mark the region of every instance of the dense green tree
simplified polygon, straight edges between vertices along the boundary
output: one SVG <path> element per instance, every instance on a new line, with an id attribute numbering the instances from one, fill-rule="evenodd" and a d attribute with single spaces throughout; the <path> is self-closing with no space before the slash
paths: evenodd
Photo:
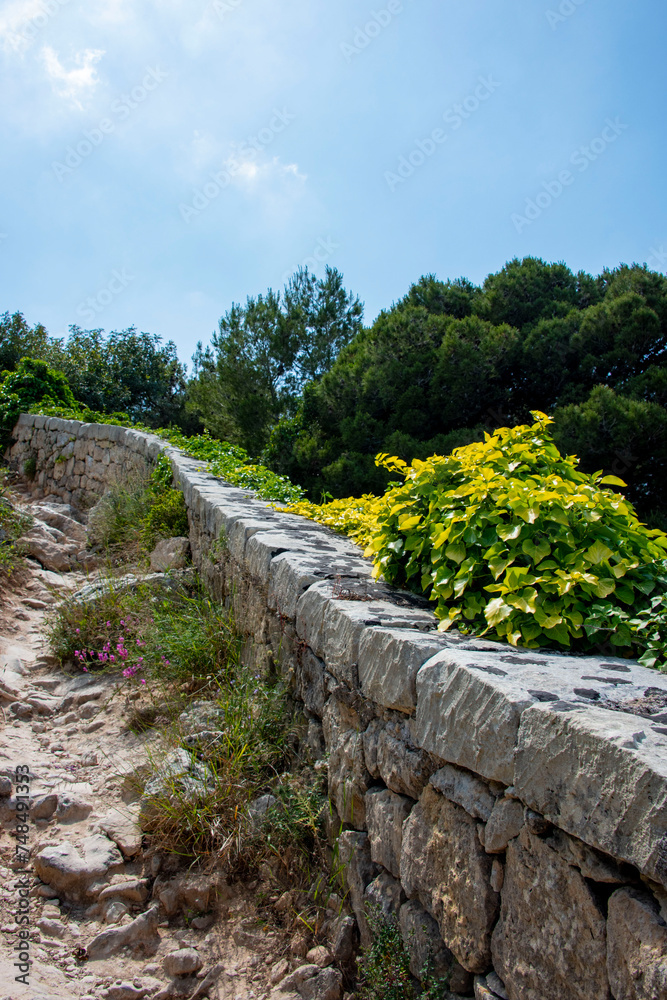
<path id="1" fill-rule="evenodd" d="M 200 343 L 194 356 L 195 372 L 188 390 L 189 406 L 212 433 L 240 444 L 252 454 L 258 454 L 266 443 L 271 427 L 284 415 L 292 413 L 305 384 L 318 379 L 330 368 L 340 351 L 361 329 L 362 305 L 358 298 L 344 290 L 342 274 L 327 266 L 325 277 L 319 280 L 307 270 L 300 270 L 289 280 L 282 293 L 270 289 L 266 294 L 248 298 L 245 307 L 235 303 L 221 319 L 211 347 L 204 349 Z"/>
<path id="2" fill-rule="evenodd" d="M 49 345 L 48 333 L 40 323 L 31 328 L 20 311 L 13 314 L 6 312 L 0 316 L 0 371 L 12 371 L 16 368 L 23 357 L 44 358 L 48 355 Z"/>
<path id="3" fill-rule="evenodd" d="M 102 330 L 84 330 L 72 325 L 67 342 L 55 342 L 51 355 L 54 365 L 65 373 L 76 399 L 93 410 L 110 413 L 119 411 L 126 412 L 133 418 L 158 427 L 180 422 L 184 409 L 185 369 L 178 359 L 175 344 L 171 341 L 163 345 L 159 336 L 137 331 L 134 326 L 122 331 L 114 331 L 105 336 Z"/>
<path id="4" fill-rule="evenodd" d="M 651 463 L 661 464 L 667 401 L 667 279 L 643 266 L 622 265 L 597 277 L 573 273 L 565 266 L 528 258 L 512 261 L 477 288 L 468 281 L 440 282 L 432 274 L 424 277 L 345 348 L 324 378 L 306 387 L 296 414 L 277 423 L 263 457 L 267 463 L 306 487 L 315 500 L 323 493 L 342 496 L 382 489 L 389 475 L 373 464 L 377 452 L 393 453 L 408 461 L 481 439 L 486 429 L 528 421 L 531 408 L 553 413 L 565 447 L 580 454 L 585 470 L 613 472 L 626 462 L 630 497 L 647 517 L 667 507 L 661 473 Z"/>

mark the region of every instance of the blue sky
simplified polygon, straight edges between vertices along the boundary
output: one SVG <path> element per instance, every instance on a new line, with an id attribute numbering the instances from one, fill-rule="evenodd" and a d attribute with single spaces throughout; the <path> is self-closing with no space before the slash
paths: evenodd
<path id="1" fill-rule="evenodd" d="M 665 95 L 665 0 L 381 0 L 92 0 L 4 0 L 0 9 L 2 200 L 0 207 L 0 310 L 17 310 L 61 336 L 72 322 L 87 328 L 121 329 L 131 325 L 174 340 L 187 362 L 198 340 L 206 341 L 231 303 L 281 284 L 295 266 L 336 266 L 366 305 L 367 322 L 425 273 L 480 280 L 514 256 L 535 255 L 596 273 L 625 260 L 667 270 Z"/>

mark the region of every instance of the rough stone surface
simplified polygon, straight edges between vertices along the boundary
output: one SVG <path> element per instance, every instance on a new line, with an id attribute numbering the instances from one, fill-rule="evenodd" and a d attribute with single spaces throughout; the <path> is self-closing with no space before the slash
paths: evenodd
<path id="1" fill-rule="evenodd" d="M 437 923 L 416 900 L 411 900 L 400 906 L 399 923 L 402 938 L 410 959 L 410 972 L 420 980 L 428 963 L 431 973 L 441 978 L 448 974 L 455 960 L 453 955 L 443 943 Z"/>
<path id="2" fill-rule="evenodd" d="M 363 750 L 363 740 L 360 731 L 360 721 L 356 712 L 334 698 L 330 698 L 325 707 L 323 723 L 325 739 L 329 750 L 329 794 L 342 821 L 358 829 L 365 828 L 365 794 L 371 784 L 371 778 L 366 768 Z"/>
<path id="3" fill-rule="evenodd" d="M 88 801 L 85 797 L 75 793 L 59 793 L 57 807 L 55 812 L 55 816 L 58 821 L 68 823 L 76 823 L 81 822 L 89 816 L 92 810 L 92 803 Z"/>
<path id="4" fill-rule="evenodd" d="M 574 709 L 570 706 L 544 704 L 535 706 L 523 715 L 517 755 L 515 793 L 530 807 L 567 832 L 615 858 L 627 861 L 658 881 L 667 883 L 667 737 L 655 733 L 646 719 L 598 708 Z"/>
<path id="5" fill-rule="evenodd" d="M 365 808 L 372 860 L 380 864 L 396 878 L 400 876 L 402 837 L 403 824 L 414 804 L 414 800 L 388 790 L 372 789 L 365 796 Z"/>
<path id="6" fill-rule="evenodd" d="M 127 924 L 103 931 L 94 937 L 86 949 L 88 959 L 92 961 L 105 959 L 117 954 L 125 947 L 130 947 L 135 952 L 142 951 L 148 954 L 154 954 L 159 945 L 158 924 L 158 907 L 154 906 Z"/>
<path id="7" fill-rule="evenodd" d="M 437 921 L 444 941 L 464 968 L 471 972 L 484 973 L 489 965 L 491 956 L 490 945 L 491 931 L 498 909 L 498 897 L 490 885 L 492 860 L 485 852 L 478 839 L 475 819 L 457 805 L 444 798 L 429 784 L 405 824 L 401 860 L 401 879 L 408 897 L 417 899 Z"/>
<path id="8" fill-rule="evenodd" d="M 415 745 L 412 739 L 409 727 L 406 723 L 389 722 L 377 733 L 376 760 L 377 774 L 392 791 L 417 799 L 421 793 L 434 769 L 430 756 Z"/>
<path id="9" fill-rule="evenodd" d="M 126 805 L 123 809 L 113 808 L 106 814 L 100 822 L 100 827 L 109 838 L 115 842 L 125 857 L 133 857 L 141 850 L 142 836 L 138 821 L 138 808 Z"/>
<path id="10" fill-rule="evenodd" d="M 85 899 L 93 885 L 109 873 L 119 869 L 123 863 L 123 859 L 113 843 L 101 835 L 94 835 L 83 839 L 80 850 L 67 842 L 54 846 L 44 848 L 34 859 L 35 872 L 41 880 L 69 898 L 76 899 Z"/>
<path id="11" fill-rule="evenodd" d="M 422 632 L 404 629 L 399 630 L 391 629 L 368 628 L 363 631 L 359 645 L 358 660 L 359 680 L 362 692 L 367 697 L 388 708 L 412 714 L 417 704 L 416 677 L 421 666 L 430 658 L 449 644 L 444 634 Z"/>
<path id="12" fill-rule="evenodd" d="M 180 537 L 165 539 L 159 542 L 150 554 L 150 567 L 153 572 L 165 572 L 184 568 L 187 564 L 190 546 L 189 539 Z"/>
<path id="13" fill-rule="evenodd" d="M 495 799 L 489 788 L 488 784 L 470 773 L 452 765 L 446 765 L 431 776 L 430 784 L 445 797 L 458 804 L 472 816 L 485 822 L 490 818 L 495 804 Z"/>
<path id="14" fill-rule="evenodd" d="M 663 1000 L 667 995 L 667 928 L 654 899 L 646 892 L 632 888 L 622 888 L 613 893 L 609 901 L 607 932 L 608 939 L 607 969 L 612 993 L 617 1000 Z"/>
<path id="15" fill-rule="evenodd" d="M 493 964 L 512 997 L 539 997 L 544 1000 L 609 1000 L 609 986 L 606 969 L 607 942 L 604 918 L 584 878 L 542 841 L 525 828 L 519 837 L 508 845 L 500 918 L 493 934 Z"/>
<path id="16" fill-rule="evenodd" d="M 341 1000 L 343 983 L 341 974 L 338 970 L 331 968 L 321 969 L 317 964 L 310 964 L 298 968 L 279 983 L 271 995 L 271 1000 L 285 1000 L 285 996 L 295 996 L 304 1000 Z"/>
<path id="17" fill-rule="evenodd" d="M 519 834 L 524 824 L 524 808 L 521 802 L 510 798 L 503 798 L 497 800 L 486 826 L 484 834 L 484 847 L 488 854 L 501 853 L 505 851 L 510 840 Z"/>
<path id="18" fill-rule="evenodd" d="M 369 834 L 362 832 L 346 831 L 341 834 L 338 842 L 340 862 L 350 902 L 358 922 L 362 947 L 368 947 L 372 941 L 366 917 L 364 897 L 366 887 L 379 874 L 379 866 L 371 860 Z"/>
<path id="19" fill-rule="evenodd" d="M 196 949 L 192 948 L 181 948 L 166 955 L 163 962 L 163 966 L 166 973 L 172 977 L 188 975 L 195 973 L 201 969 L 203 965 L 202 957 Z"/>
<path id="20" fill-rule="evenodd" d="M 406 898 L 401 882 L 386 872 L 382 871 L 366 888 L 364 895 L 364 901 L 366 912 L 370 910 L 381 914 L 385 920 L 398 919 L 399 911 Z"/>

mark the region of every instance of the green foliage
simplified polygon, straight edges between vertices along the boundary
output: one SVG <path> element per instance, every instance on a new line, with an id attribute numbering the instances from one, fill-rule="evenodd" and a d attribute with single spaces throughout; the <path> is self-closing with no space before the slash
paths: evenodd
<path id="1" fill-rule="evenodd" d="M 648 607 L 650 595 L 667 589 L 667 535 L 643 526 L 624 497 L 601 487 L 625 484 L 615 477 L 589 476 L 579 470 L 577 458 L 561 456 L 548 431 L 549 418 L 537 411 L 535 425 L 499 429 L 482 443 L 455 450 L 450 457 L 435 457 L 409 466 L 387 456 L 378 456 L 382 464 L 405 477 L 405 482 L 387 491 L 368 550 L 374 557 L 376 569 L 388 582 L 425 592 L 435 602 L 442 629 L 455 624 L 482 634 L 489 632 L 516 645 L 591 648 L 586 621 L 598 600 L 637 613 Z M 636 631 L 618 643 L 629 652 L 642 651 L 644 634 Z"/>
<path id="2" fill-rule="evenodd" d="M 182 492 L 173 486 L 173 475 L 170 462 L 164 454 L 159 454 L 155 467 L 151 474 L 147 490 L 148 507 L 141 524 L 142 540 L 147 548 L 151 550 L 160 538 L 187 537 L 189 533 L 189 525 L 186 507 Z"/>
<path id="3" fill-rule="evenodd" d="M 0 372 L 7 371 L 13 371 L 19 364 L 22 358 L 29 357 L 47 360 L 48 347 L 49 341 L 47 332 L 41 324 L 37 324 L 34 328 L 30 327 L 21 313 L 17 312 L 12 315 L 6 312 L 0 316 Z"/>
<path id="4" fill-rule="evenodd" d="M 154 684 L 187 682 L 194 677 L 199 680 L 198 688 L 216 688 L 221 678 L 237 668 L 240 652 L 239 639 L 225 610 L 210 600 L 197 583 L 167 591 L 151 584 L 142 584 L 133 589 L 127 589 L 108 577 L 96 598 L 82 601 L 70 595 L 61 600 L 49 621 L 48 634 L 52 650 L 62 663 L 75 660 L 89 669 L 118 669 L 122 666 L 138 667 L 141 656 L 141 675 Z M 130 654 L 124 661 L 116 655 L 118 642 L 121 635 Z M 99 656 L 111 640 L 113 661 Z"/>
<path id="5" fill-rule="evenodd" d="M 113 483 L 90 514 L 89 537 L 92 544 L 105 550 L 116 562 L 129 561 L 146 556 L 160 539 L 188 535 L 189 527 L 185 502 L 181 491 L 173 485 L 173 477 L 170 463 L 167 457 L 161 453 L 150 476 L 129 475 L 121 482 Z"/>
<path id="6" fill-rule="evenodd" d="M 6 469 L 0 468 L 0 583 L 7 580 L 17 568 L 21 566 L 22 556 L 21 545 L 19 540 L 32 525 L 32 518 L 23 514 L 17 509 L 12 500 L 8 484 L 8 474 Z"/>
<path id="7" fill-rule="evenodd" d="M 387 919 L 377 906 L 369 906 L 367 913 L 373 941 L 360 961 L 361 986 L 357 995 L 359 1000 L 444 1000 L 450 996 L 446 979 L 433 977 L 428 967 L 421 972 L 422 981 L 419 985 L 410 973 L 409 957 L 395 918 Z"/>
<path id="8" fill-rule="evenodd" d="M 113 331 L 106 336 L 101 330 L 85 331 L 73 325 L 66 343 L 53 347 L 54 362 L 66 375 L 74 395 L 83 408 L 103 412 L 124 411 L 133 419 L 139 419 L 151 426 L 158 426 L 178 421 L 183 412 L 185 387 L 185 369 L 178 359 L 175 344 L 171 341 L 162 346 L 160 336 L 137 331 L 134 327 L 119 332 Z"/>
<path id="9" fill-rule="evenodd" d="M 13 315 L 6 313 L 0 318 L 0 369 L 15 370 L 24 356 L 48 362 L 50 367 L 63 373 L 82 412 L 127 412 L 132 419 L 141 419 L 152 427 L 177 422 L 184 430 L 199 425 L 185 414 L 185 369 L 178 359 L 175 345 L 171 341 L 163 345 L 160 337 L 138 331 L 133 327 L 105 335 L 101 329 L 85 331 L 72 325 L 67 339 L 50 338 L 41 323 L 31 329 L 20 312 Z M 81 417 L 91 423 L 91 418 L 86 415 Z"/>
<path id="10" fill-rule="evenodd" d="M 253 464 L 246 451 L 238 446 L 216 440 L 207 434 L 188 437 L 175 430 L 157 430 L 157 434 L 188 455 L 208 463 L 208 472 L 235 486 L 254 491 L 260 498 L 285 503 L 296 502 L 304 496 L 303 489 L 293 484 L 285 477 L 279 475 L 262 465 Z"/>
<path id="11" fill-rule="evenodd" d="M 502 424 L 526 423 L 533 408 L 548 412 L 556 418 L 555 439 L 562 448 L 575 448 L 587 473 L 601 469 L 628 479 L 628 495 L 643 517 L 658 525 L 667 523 L 667 437 L 663 430 L 667 409 L 667 278 L 644 267 L 623 265 L 596 278 L 532 258 L 512 261 L 478 287 L 467 281 L 439 282 L 430 274 L 411 287 L 407 295 L 351 341 L 324 376 L 307 386 L 295 413 L 286 413 L 272 432 L 261 460 L 305 487 L 314 502 L 325 492 L 337 497 L 382 492 L 391 477 L 372 460 L 379 451 L 412 462 L 484 438 L 484 433 Z M 600 385 L 620 401 L 601 413 Z M 655 428 L 647 439 L 642 431 L 652 420 Z"/>
<path id="12" fill-rule="evenodd" d="M 211 347 L 204 350 L 200 343 L 194 356 L 195 372 L 188 389 L 190 409 L 201 417 L 207 429 L 217 437 L 226 438 L 257 455 L 266 443 L 271 426 L 283 414 L 291 410 L 305 383 L 318 378 L 330 368 L 338 352 L 360 330 L 362 307 L 358 299 L 345 291 L 340 272 L 327 267 L 325 278 L 318 280 L 306 270 L 300 270 L 289 280 L 282 294 L 269 290 L 266 295 L 248 299 L 245 307 L 237 303 L 222 317 Z"/>
<path id="13" fill-rule="evenodd" d="M 14 426 L 21 412 L 27 412 L 37 404 L 47 406 L 73 406 L 75 401 L 66 378 L 63 374 L 50 368 L 46 362 L 24 357 L 13 372 L 2 372 L 0 378 L 0 436 L 6 440 Z"/>

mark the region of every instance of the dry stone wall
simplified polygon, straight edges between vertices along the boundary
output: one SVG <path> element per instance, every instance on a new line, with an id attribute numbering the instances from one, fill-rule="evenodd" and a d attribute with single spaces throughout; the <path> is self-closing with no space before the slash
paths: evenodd
<path id="1" fill-rule="evenodd" d="M 437 621 L 425 601 L 371 580 L 371 566 L 352 543 L 311 522 L 279 512 L 247 492 L 225 484 L 156 437 L 127 429 L 22 415 L 8 459 L 19 469 L 32 454 L 37 460 L 36 487 L 75 502 L 83 494 L 101 494 L 111 480 L 144 466 L 165 450 L 189 507 L 192 558 L 210 590 L 234 609 L 236 620 L 248 637 L 247 653 L 261 665 L 275 664 L 302 703 L 313 753 L 328 756 L 329 797 L 344 829 L 337 842 L 363 944 L 371 939 L 365 911 L 369 903 L 396 917 L 417 976 L 429 959 L 436 972 L 448 974 L 451 993 L 514 1000 L 656 1000 L 667 997 L 667 677 L 614 657 L 576 657 L 517 649 L 454 633 L 437 633 Z"/>

